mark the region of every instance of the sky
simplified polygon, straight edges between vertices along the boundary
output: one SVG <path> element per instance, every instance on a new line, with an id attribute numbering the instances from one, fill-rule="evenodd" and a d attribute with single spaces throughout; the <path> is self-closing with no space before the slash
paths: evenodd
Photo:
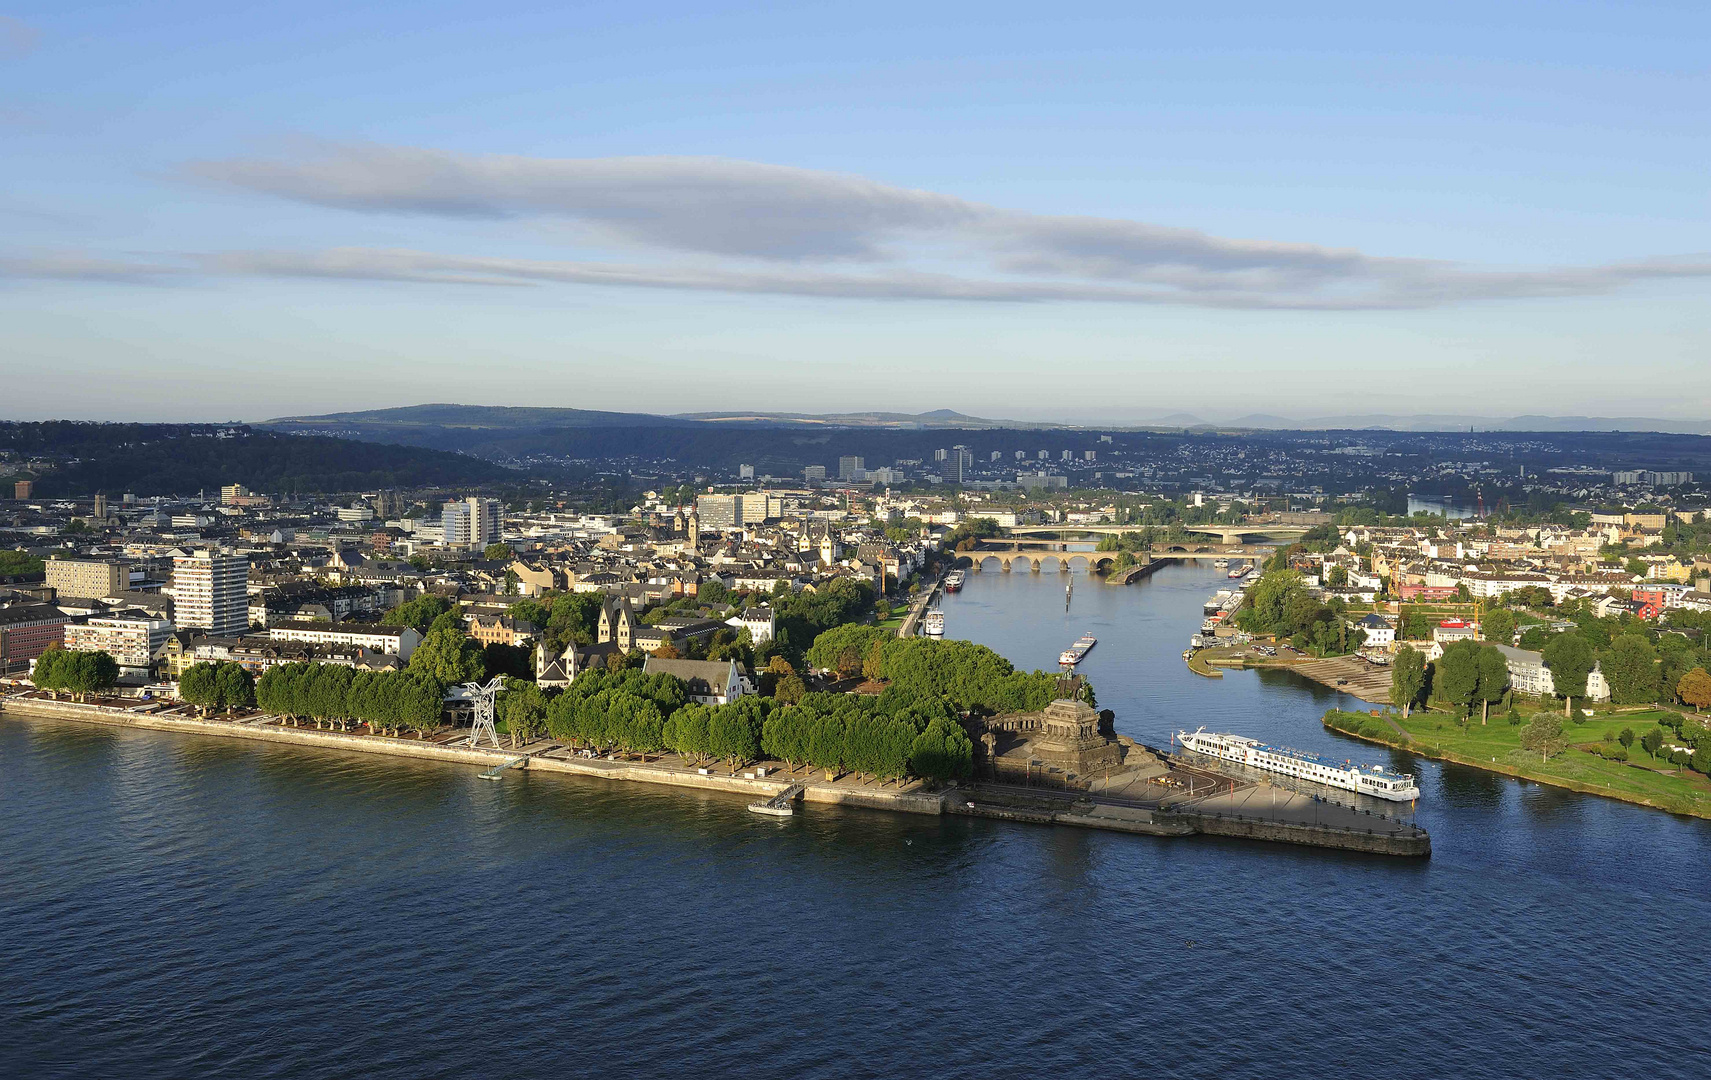
<path id="1" fill-rule="evenodd" d="M 239 420 L 442 401 L 643 411 L 941 409 L 1030 420 L 1138 423 L 1159 415 L 1531 414 L 1711 419 L 1711 5 L 1624 3 L 1181 5 L 506 3 L 0 2 L 0 418 Z"/>

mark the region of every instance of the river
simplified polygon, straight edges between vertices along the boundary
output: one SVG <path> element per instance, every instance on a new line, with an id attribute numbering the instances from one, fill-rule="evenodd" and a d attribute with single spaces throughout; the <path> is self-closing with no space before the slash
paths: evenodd
<path id="1" fill-rule="evenodd" d="M 0 1075 L 38 1077 L 847 1076 L 1316 1076 L 1337 1072 L 1407 1077 L 1702 1076 L 1711 1038 L 1700 1012 L 1711 888 L 1711 824 L 1407 758 L 1425 790 L 1416 816 L 1435 836 L 1431 860 L 1404 860 L 1204 838 L 1166 840 L 959 818 L 931 819 L 814 806 L 784 823 L 745 813 L 743 799 L 527 773 L 484 784 L 473 768 L 32 720 L 0 719 Z M 1152 743 L 1179 725 L 1207 725 L 1370 758 L 1375 750 L 1322 732 L 1316 718 L 1338 695 L 1283 673 L 1242 672 L 1202 681 L 1179 660 L 1203 598 L 1223 581 L 1210 567 L 1173 566 L 1126 590 L 1079 580 L 1068 616 L 1059 574 L 979 574 L 945 604 L 951 635 L 980 639 L 1025 666 L 1046 665 L 1083 629 L 1101 638 L 1085 669 L 1124 732 Z"/>

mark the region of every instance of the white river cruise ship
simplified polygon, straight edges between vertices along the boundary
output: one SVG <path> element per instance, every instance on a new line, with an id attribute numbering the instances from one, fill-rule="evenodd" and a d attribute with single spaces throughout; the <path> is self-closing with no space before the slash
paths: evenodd
<path id="1" fill-rule="evenodd" d="M 1376 765 L 1363 765 L 1284 747 L 1273 746 L 1238 735 L 1206 732 L 1201 729 L 1195 732 L 1178 731 L 1176 741 L 1187 749 L 1237 763 L 1387 800 L 1402 802 L 1416 800 L 1420 793 L 1412 775 L 1390 771 Z"/>

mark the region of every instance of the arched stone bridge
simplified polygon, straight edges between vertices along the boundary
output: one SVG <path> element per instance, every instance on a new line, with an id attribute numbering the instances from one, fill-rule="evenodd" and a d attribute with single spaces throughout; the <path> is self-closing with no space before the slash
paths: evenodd
<path id="1" fill-rule="evenodd" d="M 1081 569 L 1086 573 L 1108 568 L 1115 563 L 1120 553 L 1113 551 L 1070 551 L 1062 541 L 1023 540 L 1010 543 L 984 542 L 973 549 L 958 553 L 957 565 L 967 560 L 969 569 L 979 572 L 994 560 L 1004 572 L 1010 572 L 1018 562 L 1033 572 L 1039 572 L 1047 559 L 1055 559 L 1059 572 Z M 1182 544 L 1159 545 L 1150 552 L 1135 553 L 1135 560 L 1142 564 L 1159 560 L 1236 559 L 1262 560 L 1275 553 L 1273 548 L 1190 541 Z"/>

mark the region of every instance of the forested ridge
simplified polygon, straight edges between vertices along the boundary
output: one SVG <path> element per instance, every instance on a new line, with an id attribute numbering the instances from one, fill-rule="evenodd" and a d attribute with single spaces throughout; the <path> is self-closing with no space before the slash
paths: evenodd
<path id="1" fill-rule="evenodd" d="M 128 492 L 142 496 L 192 494 L 235 483 L 263 492 L 313 493 L 506 482 L 518 474 L 464 454 L 318 436 L 295 436 L 259 431 L 240 425 L 103 424 L 66 421 L 0 422 L 0 450 L 10 451 L 10 460 L 0 463 L 0 475 L 35 479 L 36 496 L 50 498 Z M 30 467 L 33 459 L 52 467 Z"/>

